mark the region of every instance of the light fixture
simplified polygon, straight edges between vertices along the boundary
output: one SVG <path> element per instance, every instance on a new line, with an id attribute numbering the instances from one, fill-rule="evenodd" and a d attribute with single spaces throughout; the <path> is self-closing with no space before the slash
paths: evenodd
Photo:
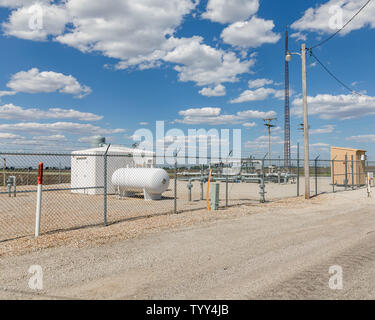
<path id="1" fill-rule="evenodd" d="M 289 62 L 292 60 L 292 56 L 289 51 L 288 51 L 285 57 L 285 59 L 288 63 Z"/>

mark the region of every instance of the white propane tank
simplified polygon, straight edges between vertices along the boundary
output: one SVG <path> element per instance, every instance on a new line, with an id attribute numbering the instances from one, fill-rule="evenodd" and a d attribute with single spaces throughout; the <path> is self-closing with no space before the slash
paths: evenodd
<path id="1" fill-rule="evenodd" d="M 168 173 L 164 169 L 156 168 L 121 168 L 114 172 L 112 176 L 112 184 L 117 188 L 118 188 L 121 194 L 128 194 L 132 192 L 143 191 L 145 200 L 160 200 L 163 192 L 164 192 L 168 189 L 170 180 Z"/>

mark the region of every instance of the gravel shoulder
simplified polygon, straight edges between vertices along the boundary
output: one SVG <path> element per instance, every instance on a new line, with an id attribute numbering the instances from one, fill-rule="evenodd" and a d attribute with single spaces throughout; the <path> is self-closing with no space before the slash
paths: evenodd
<path id="1" fill-rule="evenodd" d="M 374 212 L 375 198 L 368 198 L 364 189 L 323 195 L 306 202 L 300 198 L 281 200 L 261 206 L 255 205 L 236 207 L 212 213 L 203 210 L 175 216 L 151 217 L 160 221 L 147 229 L 148 219 L 131 221 L 110 226 L 112 236 L 108 237 L 108 228 L 94 228 L 43 236 L 39 240 L 25 239 L 0 245 L 0 298 L 5 299 L 257 299 L 375 299 L 375 293 L 375 216 Z M 28 270 L 31 265 L 41 265 L 44 273 L 44 289 L 38 293 L 28 289 Z M 339 265 L 343 267 L 344 290 L 331 291 L 328 286 L 329 275 L 328 270 L 331 265 Z M 48 237 L 55 237 L 53 246 L 45 244 L 50 242 Z M 141 223 L 145 228 L 138 228 Z"/>

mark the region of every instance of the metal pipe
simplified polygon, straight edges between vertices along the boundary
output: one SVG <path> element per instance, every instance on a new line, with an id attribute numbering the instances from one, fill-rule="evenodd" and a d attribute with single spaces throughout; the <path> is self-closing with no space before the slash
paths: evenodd
<path id="1" fill-rule="evenodd" d="M 298 141 L 297 146 L 297 197 L 301 196 L 300 195 L 300 145 Z"/>
<path id="2" fill-rule="evenodd" d="M 348 163 L 347 154 L 345 156 L 345 180 L 344 182 L 345 186 L 345 190 L 347 190 L 348 184 L 348 174 L 347 170 L 348 172 L 347 167 Z"/>
<path id="3" fill-rule="evenodd" d="M 332 164 L 331 162 L 332 170 L 332 183 L 333 193 L 335 193 L 335 162 L 336 156 L 333 160 L 332 158 Z"/>
<path id="4" fill-rule="evenodd" d="M 262 160 L 261 170 L 262 170 L 261 176 L 260 189 L 260 197 L 261 195 L 260 201 L 261 203 L 265 203 L 265 183 L 264 179 L 265 177 L 264 170 L 264 166 L 265 156 Z"/>
<path id="5" fill-rule="evenodd" d="M 226 179 L 226 208 L 228 208 L 228 174 L 227 172 Z"/>
<path id="6" fill-rule="evenodd" d="M 3 185 L 5 188 L 6 184 L 6 158 L 3 158 Z"/>
<path id="7" fill-rule="evenodd" d="M 38 184 L 37 191 L 37 199 L 36 212 L 36 216 L 35 233 L 35 237 L 39 237 L 40 233 L 41 214 L 42 193 L 42 185 L 40 184 Z"/>
<path id="8" fill-rule="evenodd" d="M 110 147 L 110 144 L 109 144 L 104 154 L 104 191 L 103 189 L 104 197 L 104 226 L 107 226 L 107 154 Z"/>
<path id="9" fill-rule="evenodd" d="M 201 176 L 200 180 L 201 192 L 200 200 L 203 201 L 204 199 L 204 187 L 203 172 L 203 165 L 201 168 Z"/>
<path id="10" fill-rule="evenodd" d="M 44 163 L 40 162 L 38 168 L 38 178 L 37 197 L 36 212 L 35 233 L 35 237 L 39 237 L 40 233 L 41 214 L 42 200 L 42 195 L 43 175 L 43 164 Z"/>
<path id="11" fill-rule="evenodd" d="M 192 200 L 192 186 L 193 188 L 192 180 L 190 179 L 187 186 L 188 190 L 188 201 L 191 202 Z"/>
<path id="12" fill-rule="evenodd" d="M 13 186 L 13 196 L 16 197 L 16 176 L 9 176 L 7 182 L 8 192 L 8 196 L 11 197 L 12 189 Z"/>
<path id="13" fill-rule="evenodd" d="M 317 167 L 318 169 L 318 160 L 320 156 L 320 155 L 316 158 L 315 159 L 315 194 L 317 197 L 318 193 L 318 172 L 316 171 L 318 171 Z"/>
<path id="14" fill-rule="evenodd" d="M 200 199 L 202 202 L 204 199 L 204 184 L 203 179 L 200 183 L 201 188 L 201 192 Z"/>
<path id="15" fill-rule="evenodd" d="M 59 176 L 58 180 L 59 182 L 57 183 L 61 184 L 62 183 L 61 174 L 61 163 L 59 163 L 59 174 L 58 178 Z"/>
<path id="16" fill-rule="evenodd" d="M 177 153 L 175 157 L 174 168 L 174 214 L 177 214 Z"/>
<path id="17" fill-rule="evenodd" d="M 354 158 L 352 154 L 351 157 L 351 167 L 352 183 L 352 190 L 354 190 Z"/>
<path id="18" fill-rule="evenodd" d="M 359 160 L 358 163 L 358 188 L 362 187 L 361 186 L 361 160 Z"/>

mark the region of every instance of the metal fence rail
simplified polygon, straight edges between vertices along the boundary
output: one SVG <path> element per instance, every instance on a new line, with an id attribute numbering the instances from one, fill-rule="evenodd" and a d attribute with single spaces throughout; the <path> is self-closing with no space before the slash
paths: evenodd
<path id="1" fill-rule="evenodd" d="M 186 164 L 182 161 L 168 161 L 163 165 L 137 164 L 131 155 L 119 155 L 108 152 L 103 154 L 63 154 L 1 153 L 5 165 L 0 170 L 0 242 L 12 239 L 34 235 L 38 172 L 39 161 L 44 163 L 44 179 L 42 196 L 41 233 L 73 229 L 98 225 L 108 225 L 132 219 L 140 219 L 152 216 L 171 214 L 204 209 L 215 204 L 213 200 L 217 196 L 219 209 L 250 203 L 254 204 L 300 196 L 304 189 L 304 176 L 303 159 L 291 159 L 289 167 L 284 167 L 284 159 L 257 159 L 253 157 L 220 161 L 213 161 L 209 159 L 205 165 L 201 165 L 203 158 L 196 158 L 196 165 Z M 349 159 L 322 160 L 318 158 L 310 161 L 311 195 L 357 189 L 365 186 L 368 172 L 375 172 L 375 162 L 367 161 L 356 161 Z M 146 201 L 144 190 L 120 190 L 119 186 L 113 185 L 112 180 L 115 171 L 120 168 L 151 167 L 163 168 L 169 176 L 169 187 L 162 194 L 161 201 Z M 213 189 L 217 194 L 213 196 Z"/>

